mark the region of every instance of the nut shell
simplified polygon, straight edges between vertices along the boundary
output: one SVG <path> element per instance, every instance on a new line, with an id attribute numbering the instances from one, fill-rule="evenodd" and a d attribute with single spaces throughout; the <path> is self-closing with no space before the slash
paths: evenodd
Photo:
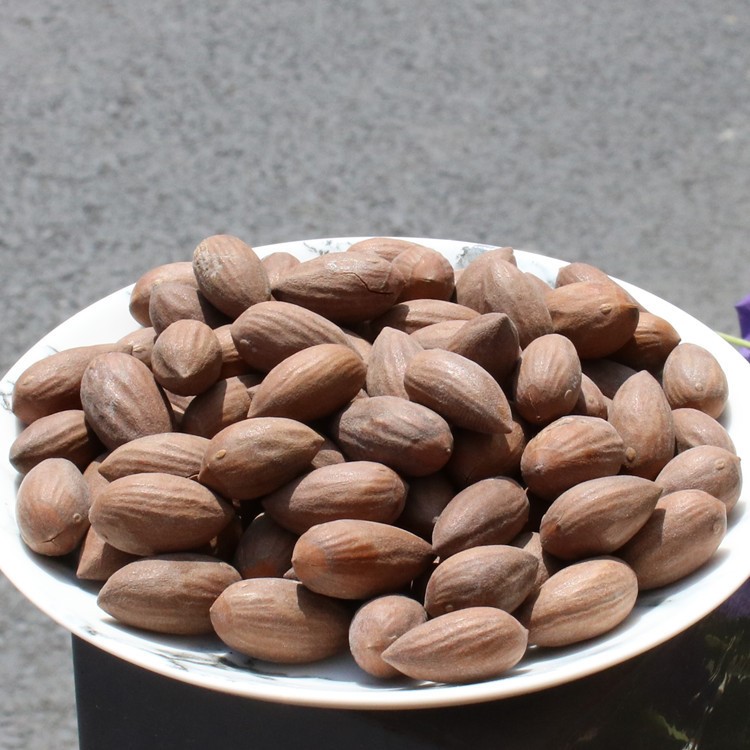
<path id="1" fill-rule="evenodd" d="M 240 580 L 239 573 L 230 565 L 205 555 L 189 554 L 173 554 L 137 560 L 125 565 L 110 576 L 99 592 L 97 602 L 99 607 L 123 624 L 154 632 L 178 635 L 197 635 L 213 632 L 209 611 L 218 596 L 230 585 Z"/>
<path id="2" fill-rule="evenodd" d="M 27 546 L 37 553 L 50 556 L 66 555 L 76 549 L 85 536 L 89 526 L 88 518 L 90 499 L 88 487 L 79 469 L 71 462 L 62 458 L 48 458 L 38 464 L 28 472 L 21 482 L 16 496 L 16 519 L 22 539 Z"/>
<path id="3" fill-rule="evenodd" d="M 617 430 L 603 418 L 573 415 L 559 418 L 545 427 L 527 443 L 521 459 L 521 472 L 529 490 L 543 498 L 552 500 L 567 489 L 586 480 L 617 474 L 625 459 L 625 446 Z"/>
<path id="4" fill-rule="evenodd" d="M 617 554 L 632 567 L 637 575 L 639 590 L 649 590 L 670 584 L 698 570 L 712 557 L 724 537 L 727 528 L 726 505 L 702 490 L 679 490 L 663 495 L 658 502 L 652 515 L 641 529 Z"/>
<path id="5" fill-rule="evenodd" d="M 87 366 L 81 381 L 81 400 L 86 419 L 105 447 L 113 449 L 131 440 L 147 435 L 172 431 L 173 425 L 172 409 L 161 388 L 157 383 L 148 367 L 131 355 L 115 352 L 97 356 Z"/>
<path id="6" fill-rule="evenodd" d="M 315 524 L 343 518 L 359 519 L 391 523 L 398 518 L 404 507 L 408 487 L 397 473 L 383 464 L 367 461 L 351 461 L 319 468 L 295 480 L 263 498 L 262 503 L 265 512 L 278 523 L 293 532 L 301 534 Z"/>
<path id="7" fill-rule="evenodd" d="M 399 637 L 412 628 L 427 621 L 427 615 L 423 606 L 415 600 L 406 596 L 393 594 L 377 597 L 367 602 L 357 610 L 351 622 L 349 632 L 349 643 L 350 651 L 355 661 L 365 672 L 379 678 L 386 679 L 402 676 L 400 672 L 382 659 L 381 654 L 387 648 Z"/>
<path id="8" fill-rule="evenodd" d="M 426 586 L 424 606 L 430 616 L 435 617 L 451 611 L 477 606 L 489 606 L 512 612 L 524 601 L 534 588 L 539 564 L 537 559 L 533 554 L 509 545 L 483 545 L 460 551 L 440 563 L 433 572 Z"/>
<path id="9" fill-rule="evenodd" d="M 219 638 L 231 648 L 252 658 L 287 664 L 315 662 L 332 656 L 346 649 L 348 642 L 348 632 L 351 616 L 346 604 L 310 591 L 299 582 L 280 578 L 255 578 L 234 583 L 223 591 L 210 609 L 211 622 Z"/>
<path id="10" fill-rule="evenodd" d="M 196 248 L 193 254 L 192 266 L 198 286 L 204 296 L 219 310 L 232 319 L 236 318 L 248 308 L 256 303 L 269 300 L 271 288 L 266 270 L 259 258 L 251 247 L 238 238 L 231 235 L 213 235 L 203 240 Z"/>
<path id="11" fill-rule="evenodd" d="M 308 588 L 321 594 L 344 599 L 365 599 L 381 594 L 397 591 L 408 584 L 428 567 L 434 557 L 430 544 L 416 535 L 388 524 L 365 520 L 341 519 L 318 524 L 301 535 L 294 548 L 292 559 L 295 574 Z"/>
<path id="12" fill-rule="evenodd" d="M 367 460 L 380 462 L 407 476 L 425 476 L 441 469 L 451 456 L 453 437 L 448 423 L 435 412 L 422 405 L 391 396 L 376 396 L 368 398 L 355 400 L 338 415 L 331 428 L 332 437 L 350 460 Z"/>
<path id="13" fill-rule="evenodd" d="M 351 347 L 338 344 L 320 344 L 309 347 L 290 356 L 271 370 L 255 390 L 248 412 L 248 417 L 287 417 L 306 422 L 328 416 L 348 403 L 365 384 L 366 368 L 360 356 Z"/>
<path id="14" fill-rule="evenodd" d="M 149 555 L 192 550 L 208 543 L 222 531 L 235 516 L 232 505 L 196 481 L 168 474 L 155 472 L 129 475 L 115 480 L 94 497 L 89 514 L 91 524 L 102 538 L 116 548 L 138 555 Z"/>
<path id="15" fill-rule="evenodd" d="M 637 578 L 632 569 L 622 560 L 612 557 L 596 557 L 569 565 L 551 576 L 541 587 L 537 595 L 522 606 L 517 615 L 529 631 L 529 644 L 547 647 L 560 647 L 590 639 L 608 632 L 625 620 L 634 607 L 638 592 Z"/>
<path id="16" fill-rule="evenodd" d="M 638 476 L 619 475 L 589 480 L 576 485 L 559 496 L 550 506 L 542 518 L 540 526 L 540 539 L 542 547 L 545 551 L 563 560 L 572 560 L 597 555 L 612 553 L 624 544 L 648 521 L 662 492 L 662 488 L 652 481 Z"/>
<path id="17" fill-rule="evenodd" d="M 482 681 L 500 676 L 518 663 L 525 653 L 527 644 L 527 631 L 512 615 L 494 607 L 473 607 L 442 615 L 410 629 L 383 652 L 382 659 L 401 672 L 415 679 L 449 683 L 462 683 Z"/>
<path id="18" fill-rule="evenodd" d="M 665 362 L 662 374 L 662 386 L 672 409 L 688 407 L 698 409 L 717 419 L 722 415 L 728 399 L 728 382 L 720 364 L 713 354 L 699 345 L 683 342 L 673 349 Z"/>
<path id="19" fill-rule="evenodd" d="M 279 488 L 303 472 L 312 460 L 323 442 L 323 437 L 302 423 L 282 417 L 259 417 L 242 421 L 228 426 L 215 435 L 208 444 L 201 466 L 198 481 L 222 495 L 237 500 L 249 500 L 261 497 Z"/>

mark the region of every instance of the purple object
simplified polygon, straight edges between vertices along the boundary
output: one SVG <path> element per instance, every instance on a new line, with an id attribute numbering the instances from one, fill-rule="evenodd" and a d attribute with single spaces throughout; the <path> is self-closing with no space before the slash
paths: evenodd
<path id="1" fill-rule="evenodd" d="M 747 340 L 750 335 L 750 295 L 748 295 L 735 305 L 738 317 L 742 339 L 743 338 Z M 746 359 L 750 360 L 750 349 L 746 348 L 740 348 L 739 350 Z"/>

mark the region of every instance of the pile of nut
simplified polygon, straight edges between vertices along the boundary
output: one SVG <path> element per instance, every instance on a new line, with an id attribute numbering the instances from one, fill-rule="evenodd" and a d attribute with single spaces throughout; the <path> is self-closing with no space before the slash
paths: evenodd
<path id="1" fill-rule="evenodd" d="M 304 262 L 282 251 L 261 258 L 239 238 L 219 234 L 201 241 L 190 261 L 166 264 L 145 273 L 133 287 L 129 310 L 140 327 L 116 342 L 60 351 L 30 366 L 16 381 L 11 408 L 25 426 L 11 448 L 10 462 L 24 476 L 17 494 L 17 519 L 23 541 L 38 554 L 70 557 L 79 578 L 101 582 L 98 606 L 126 626 L 170 634 L 216 633 L 227 646 L 252 658 L 281 663 L 314 662 L 346 650 L 369 676 L 453 683 L 495 678 L 519 663 L 530 646 L 554 648 L 600 636 L 627 620 L 640 591 L 669 585 L 702 567 L 719 547 L 741 488 L 740 461 L 720 419 L 728 398 L 726 376 L 709 350 L 681 340 L 671 323 L 647 311 L 621 286 L 590 264 L 572 263 L 561 268 L 554 287 L 518 268 L 512 248 L 491 249 L 459 271 L 432 248 L 400 239 L 372 238 Z"/>

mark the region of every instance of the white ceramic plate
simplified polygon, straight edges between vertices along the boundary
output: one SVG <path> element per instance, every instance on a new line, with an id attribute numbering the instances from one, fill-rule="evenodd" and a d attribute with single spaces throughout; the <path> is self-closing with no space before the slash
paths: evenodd
<path id="1" fill-rule="evenodd" d="M 348 656 L 298 669 L 251 661 L 230 652 L 215 638 L 161 637 L 118 625 L 96 606 L 96 587 L 78 582 L 70 569 L 54 559 L 33 555 L 20 541 L 15 519 L 15 495 L 19 479 L 6 458 L 20 426 L 9 410 L 13 381 L 29 364 L 53 352 L 76 345 L 114 341 L 138 327 L 128 313 L 130 286 L 108 296 L 61 324 L 24 355 L 0 382 L 0 460 L 0 568 L 25 596 L 55 621 L 91 644 L 134 664 L 172 678 L 203 687 L 247 697 L 292 704 L 345 708 L 402 709 L 455 705 L 506 698 L 555 686 L 613 666 L 660 644 L 698 621 L 732 594 L 750 576 L 750 519 L 746 492 L 731 513 L 728 532 L 717 554 L 703 570 L 675 585 L 641 596 L 630 618 L 614 632 L 577 646 L 554 650 L 530 650 L 522 662 L 500 679 L 465 685 L 418 684 L 410 681 L 391 683 L 377 682 L 360 671 Z M 670 321 L 685 340 L 707 347 L 721 362 L 729 382 L 730 403 L 722 419 L 746 465 L 750 466 L 750 365 L 727 343 L 685 312 L 649 293 L 621 282 L 646 308 Z M 357 237 L 285 243 L 256 249 L 261 256 L 283 249 L 302 259 L 346 249 Z M 490 246 L 462 242 L 419 238 L 415 240 L 441 251 L 457 267 L 462 267 Z M 563 261 L 516 250 L 518 265 L 552 283 Z"/>

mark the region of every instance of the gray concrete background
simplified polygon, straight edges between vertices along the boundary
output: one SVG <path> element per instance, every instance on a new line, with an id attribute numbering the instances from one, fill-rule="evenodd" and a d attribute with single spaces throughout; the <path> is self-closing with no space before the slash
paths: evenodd
<path id="1" fill-rule="evenodd" d="M 740 0 L 593 1 L 513 0 L 309 2 L 298 0 L 166 2 L 83 0 L 0 0 L 0 302 L 2 313 L 0 369 L 3 373 L 39 337 L 81 307 L 134 280 L 151 265 L 188 257 L 202 236 L 232 232 L 254 245 L 309 237 L 380 234 L 431 236 L 510 245 L 572 260 L 586 260 L 664 297 L 716 328 L 737 333 L 733 304 L 750 291 L 747 265 L 750 222 L 750 8 Z M 0 576 L 0 749 L 71 749 L 78 746 L 68 634 L 35 610 Z"/>

